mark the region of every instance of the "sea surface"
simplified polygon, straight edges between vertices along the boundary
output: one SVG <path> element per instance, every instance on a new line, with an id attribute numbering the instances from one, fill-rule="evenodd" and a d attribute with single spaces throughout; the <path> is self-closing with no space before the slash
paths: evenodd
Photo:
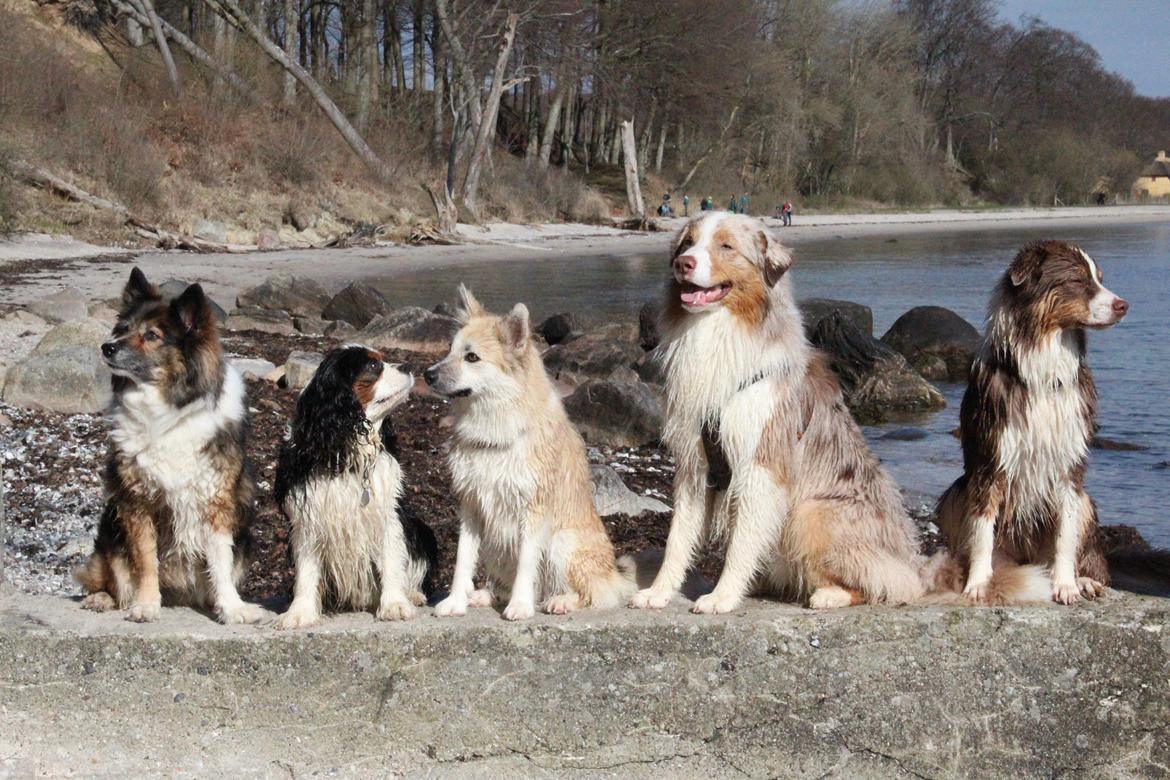
<path id="1" fill-rule="evenodd" d="M 798 297 L 828 297 L 862 302 L 873 309 L 875 335 L 880 337 L 901 314 L 917 305 L 940 305 L 952 309 L 982 330 L 989 292 L 1022 243 L 1043 238 L 1077 241 L 1102 267 L 1106 286 L 1129 301 L 1130 313 L 1116 328 L 1089 333 L 1090 361 L 1100 391 L 1100 435 L 1144 448 L 1137 451 L 1092 451 L 1087 487 L 1099 506 L 1102 523 L 1135 525 L 1154 544 L 1170 545 L 1170 224 L 1079 227 L 1073 224 L 1041 230 L 919 235 L 889 239 L 842 239 L 800 243 L 795 249 L 796 264 L 790 274 Z M 466 282 L 491 309 L 505 310 L 518 300 L 527 303 L 535 320 L 556 312 L 572 312 L 586 324 L 633 319 L 643 302 L 660 294 L 667 265 L 666 257 L 641 255 L 556 258 L 449 267 L 391 278 L 378 285 L 394 305 L 429 305 L 452 298 L 456 284 Z M 961 448 L 950 432 L 957 427 L 963 385 L 942 385 L 949 407 L 939 412 L 865 429 L 869 441 L 913 501 L 932 502 L 961 471 Z"/>

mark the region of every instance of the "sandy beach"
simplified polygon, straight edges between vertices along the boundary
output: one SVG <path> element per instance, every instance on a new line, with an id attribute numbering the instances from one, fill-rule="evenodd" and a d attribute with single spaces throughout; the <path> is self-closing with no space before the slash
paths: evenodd
<path id="1" fill-rule="evenodd" d="M 592 225 L 568 224 L 523 225 L 503 223 L 458 226 L 468 244 L 449 246 L 384 245 L 342 249 L 296 249 L 236 254 L 199 254 L 186 252 L 134 251 L 89 245 L 66 237 L 25 236 L 0 242 L 0 305 L 19 306 L 67 286 L 78 288 L 91 300 L 117 296 L 124 281 L 125 264 L 133 260 L 152 279 L 176 278 L 201 282 L 215 299 L 230 305 L 239 289 L 256 283 L 271 273 L 283 272 L 312 277 L 331 289 L 338 289 L 350 280 L 406 274 L 425 268 L 546 257 L 624 255 L 665 252 L 674 231 L 686 221 L 682 218 L 660 220 L 661 232 L 643 233 Z M 796 215 L 793 227 L 781 228 L 779 219 L 764 219 L 788 244 L 796 246 L 811 241 L 908 236 L 937 233 L 1051 228 L 1055 233 L 1069 226 L 1101 226 L 1170 221 L 1170 205 L 1142 206 L 990 209 L 858 214 Z"/>

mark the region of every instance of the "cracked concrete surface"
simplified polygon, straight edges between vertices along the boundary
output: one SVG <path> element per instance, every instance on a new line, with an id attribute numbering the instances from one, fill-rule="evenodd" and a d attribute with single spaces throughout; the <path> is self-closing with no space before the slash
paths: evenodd
<path id="1" fill-rule="evenodd" d="M 167 609 L 159 623 L 143 626 L 83 611 L 71 600 L 5 592 L 0 605 L 0 775 L 42 775 L 295 776 L 560 777 L 1163 777 L 1170 773 L 1170 675 L 1167 600 L 1112 593 L 1102 603 L 1066 608 L 853 608 L 824 615 L 761 600 L 725 617 L 691 616 L 682 600 L 661 614 L 616 610 L 510 624 L 488 610 L 460 619 L 437 619 L 430 610 L 406 624 L 377 624 L 369 615 L 346 615 L 309 632 L 279 633 L 267 628 L 220 626 L 191 610 Z"/>

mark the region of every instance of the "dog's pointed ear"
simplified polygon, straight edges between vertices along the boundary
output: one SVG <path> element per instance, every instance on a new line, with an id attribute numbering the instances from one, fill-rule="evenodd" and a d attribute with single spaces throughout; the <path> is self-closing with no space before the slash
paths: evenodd
<path id="1" fill-rule="evenodd" d="M 458 291 L 459 304 L 458 311 L 458 319 L 465 324 L 472 317 L 483 315 L 485 311 L 483 307 L 468 288 L 464 284 L 460 284 Z"/>
<path id="2" fill-rule="evenodd" d="M 157 288 L 148 282 L 144 274 L 138 267 L 134 267 L 124 288 L 122 294 L 123 311 L 126 312 L 149 300 L 160 300 L 161 296 Z"/>
<path id="3" fill-rule="evenodd" d="M 757 235 L 757 242 L 761 248 L 764 264 L 764 279 L 768 287 L 774 287 L 791 266 L 793 262 L 793 257 L 787 248 L 762 228 Z"/>
<path id="4" fill-rule="evenodd" d="M 514 352 L 523 352 L 528 346 L 531 332 L 529 311 L 523 303 L 517 303 L 508 315 L 503 318 L 501 324 L 505 341 Z"/>
<path id="5" fill-rule="evenodd" d="M 200 284 L 196 283 L 187 287 L 182 294 L 171 302 L 171 309 L 188 333 L 203 330 L 212 325 L 214 318 L 207 298 Z"/>
<path id="6" fill-rule="evenodd" d="M 1019 287 L 1027 281 L 1036 277 L 1039 273 L 1048 252 L 1045 244 L 1041 242 L 1035 242 L 1024 246 L 1017 254 L 1008 269 L 1008 276 L 1013 287 Z"/>

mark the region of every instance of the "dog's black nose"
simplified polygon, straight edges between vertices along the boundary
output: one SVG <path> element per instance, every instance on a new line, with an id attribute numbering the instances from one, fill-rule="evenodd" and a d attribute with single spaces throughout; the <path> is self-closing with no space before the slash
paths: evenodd
<path id="1" fill-rule="evenodd" d="M 101 351 L 106 358 L 112 358 L 119 349 L 119 344 L 115 340 L 101 344 Z"/>
<path id="2" fill-rule="evenodd" d="M 415 367 L 410 363 L 403 363 L 398 365 L 398 370 L 402 373 L 413 375 L 416 373 Z"/>
<path id="3" fill-rule="evenodd" d="M 438 372 L 435 366 L 426 369 L 423 375 L 425 380 L 428 385 L 432 385 L 438 380 Z"/>

